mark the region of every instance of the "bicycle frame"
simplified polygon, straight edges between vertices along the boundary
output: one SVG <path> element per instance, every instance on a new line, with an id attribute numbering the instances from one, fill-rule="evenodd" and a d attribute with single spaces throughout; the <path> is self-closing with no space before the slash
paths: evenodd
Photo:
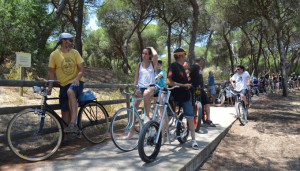
<path id="1" fill-rule="evenodd" d="M 156 116 L 158 108 L 159 107 L 164 107 L 163 109 L 163 113 L 161 117 L 160 123 L 158 131 L 159 133 L 161 132 L 163 124 L 164 120 L 165 121 L 167 133 L 167 138 L 170 143 L 169 125 L 168 122 L 168 117 L 166 117 L 167 109 L 167 107 L 169 107 L 174 116 L 176 120 L 175 125 L 175 127 L 177 127 L 178 121 L 178 117 L 176 113 L 177 112 L 174 112 L 169 103 L 169 98 L 171 93 L 172 92 L 165 88 L 163 88 L 158 86 L 160 89 L 158 96 L 160 98 L 158 98 L 155 106 L 154 115 L 152 119 L 152 120 L 156 120 Z M 163 93 L 164 94 L 162 104 L 160 104 L 161 93 Z M 157 134 L 156 138 L 155 139 L 155 143 L 158 143 L 159 137 L 160 134 Z M 151 134 L 151 130 L 150 129 L 149 134 Z M 176 87 L 177 86 L 173 87 L 176 88 Z"/>
<path id="2" fill-rule="evenodd" d="M 134 104 L 134 102 L 139 100 L 143 100 L 145 98 L 134 98 L 134 94 L 129 94 L 132 95 L 131 101 L 132 113 L 133 114 L 129 114 L 128 121 L 128 125 L 127 123 L 126 129 L 130 130 L 133 126 L 134 125 L 135 117 L 134 119 L 135 115 L 134 116 L 135 112 L 138 113 L 138 111 Z M 142 123 L 142 127 L 144 125 L 143 121 Z M 139 115 L 138 114 L 139 119 L 141 119 Z M 126 93 L 125 92 L 123 93 L 128 94 L 130 93 Z"/>

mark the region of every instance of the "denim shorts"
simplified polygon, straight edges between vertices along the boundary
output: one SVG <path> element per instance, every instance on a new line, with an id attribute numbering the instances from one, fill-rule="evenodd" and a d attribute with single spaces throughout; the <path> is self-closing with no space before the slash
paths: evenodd
<path id="1" fill-rule="evenodd" d="M 60 86 L 60 92 L 59 99 L 60 97 L 59 104 L 60 102 L 61 111 L 65 111 L 68 110 L 68 97 L 67 92 L 69 89 L 73 90 L 76 96 L 77 99 L 79 96 L 83 91 L 84 82 L 80 81 L 79 82 L 79 86 L 77 86 L 74 84 L 69 84 L 65 86 Z"/>
<path id="2" fill-rule="evenodd" d="M 215 86 L 210 86 L 210 93 L 212 94 L 216 94 Z"/>
<path id="3" fill-rule="evenodd" d="M 138 88 L 137 90 L 139 94 L 143 95 L 143 92 L 148 88 Z"/>
<path id="4" fill-rule="evenodd" d="M 192 105 L 192 102 L 191 97 L 189 100 L 182 102 L 175 101 L 175 106 L 179 105 L 180 104 L 182 105 L 184 116 L 187 118 L 193 119 L 194 117 L 194 113 Z M 169 108 L 168 106 L 168 115 L 169 117 L 173 116 L 173 115 L 170 109 Z"/>

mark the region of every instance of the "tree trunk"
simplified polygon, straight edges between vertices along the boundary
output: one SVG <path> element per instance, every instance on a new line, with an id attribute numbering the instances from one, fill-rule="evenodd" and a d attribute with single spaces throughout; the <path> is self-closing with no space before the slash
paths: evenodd
<path id="1" fill-rule="evenodd" d="M 189 0 L 193 8 L 193 21 L 192 26 L 191 37 L 190 41 L 189 48 L 188 58 L 190 63 L 192 64 L 194 62 L 195 56 L 194 50 L 196 39 L 197 32 L 198 28 L 198 21 L 199 11 L 199 7 L 196 0 Z"/>
<path id="2" fill-rule="evenodd" d="M 137 34 L 139 41 L 139 54 L 143 54 L 142 53 L 144 47 L 142 35 L 142 31 L 141 33 L 138 29 Z M 139 59 L 139 62 L 142 61 L 141 56 Z"/>
<path id="3" fill-rule="evenodd" d="M 124 43 L 123 52 L 124 55 L 123 56 L 122 65 L 122 69 L 125 74 L 128 75 L 128 69 L 129 65 L 128 64 L 127 53 L 128 43 L 129 39 L 127 38 L 126 38 Z"/>
<path id="4" fill-rule="evenodd" d="M 225 41 L 227 46 L 230 59 L 231 65 L 231 72 L 234 73 L 234 62 L 233 51 L 232 53 L 231 47 L 229 41 L 226 36 L 227 35 L 223 34 L 223 37 Z"/>
<path id="5" fill-rule="evenodd" d="M 204 55 L 204 59 L 207 60 L 208 49 L 209 49 L 211 42 L 211 38 L 214 31 L 212 30 L 211 30 L 209 35 L 207 44 L 206 45 L 206 49 Z"/>
<path id="6" fill-rule="evenodd" d="M 67 4 L 68 0 L 63 0 L 57 9 L 53 16 L 52 22 L 53 20 L 53 22 L 54 23 L 49 26 L 45 26 L 45 27 L 41 29 L 41 36 L 42 34 L 40 41 L 39 41 L 40 43 L 41 51 L 38 52 L 37 56 L 41 56 L 42 52 L 42 49 L 46 49 L 45 48 L 46 43 L 52 32 L 55 28 L 56 21 L 58 20 L 62 13 L 65 8 L 66 4 Z"/>
<path id="7" fill-rule="evenodd" d="M 283 96 L 287 97 L 288 95 L 288 89 L 287 76 L 287 72 L 288 62 L 286 58 L 286 54 L 284 48 L 282 40 L 282 31 L 277 31 L 277 43 L 280 56 L 281 62 L 282 81 L 283 95 Z"/>
<path id="8" fill-rule="evenodd" d="M 171 64 L 171 48 L 170 50 L 171 46 L 170 48 L 171 44 L 171 28 L 172 24 L 168 24 L 168 35 L 167 42 L 168 56 L 168 68 Z"/>
<path id="9" fill-rule="evenodd" d="M 79 0 L 78 3 L 78 12 L 77 16 L 78 20 L 76 26 L 76 33 L 75 48 L 80 54 L 82 57 L 82 43 L 81 38 L 82 30 L 83 16 L 83 12 L 84 0 Z"/>

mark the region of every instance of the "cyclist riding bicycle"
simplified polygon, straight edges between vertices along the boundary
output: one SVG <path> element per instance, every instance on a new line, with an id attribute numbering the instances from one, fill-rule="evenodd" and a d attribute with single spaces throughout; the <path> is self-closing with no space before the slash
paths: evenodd
<path id="1" fill-rule="evenodd" d="M 192 142 L 192 148 L 197 150 L 198 149 L 199 149 L 198 145 L 195 139 L 194 115 L 189 89 L 192 87 L 192 84 L 188 83 L 187 75 L 183 66 L 183 64 L 185 61 L 185 56 L 187 52 L 180 48 L 179 48 L 174 51 L 174 57 L 176 61 L 176 62 L 172 63 L 168 69 L 167 84 L 167 85 L 171 87 L 176 86 L 180 86 L 180 88 L 173 89 L 172 91 L 172 95 L 174 99 L 175 103 L 175 105 L 181 104 L 183 108 L 184 114 L 184 115 L 187 119 L 188 124 L 191 132 Z M 167 112 L 170 113 L 170 111 Z"/>
<path id="2" fill-rule="evenodd" d="M 230 79 L 232 85 L 235 91 L 241 91 L 242 97 L 242 99 L 247 107 L 249 107 L 249 105 L 246 99 L 248 86 L 250 86 L 250 76 L 248 72 L 246 70 L 245 72 L 245 67 L 241 65 L 238 65 L 236 69 L 237 73 L 233 75 Z"/>

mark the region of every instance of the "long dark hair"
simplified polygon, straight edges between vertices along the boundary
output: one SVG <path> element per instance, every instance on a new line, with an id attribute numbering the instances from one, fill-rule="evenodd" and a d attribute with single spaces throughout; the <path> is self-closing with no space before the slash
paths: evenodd
<path id="1" fill-rule="evenodd" d="M 149 56 L 150 54 L 149 60 L 152 60 L 152 52 L 151 48 L 144 48 L 148 50 Z"/>

